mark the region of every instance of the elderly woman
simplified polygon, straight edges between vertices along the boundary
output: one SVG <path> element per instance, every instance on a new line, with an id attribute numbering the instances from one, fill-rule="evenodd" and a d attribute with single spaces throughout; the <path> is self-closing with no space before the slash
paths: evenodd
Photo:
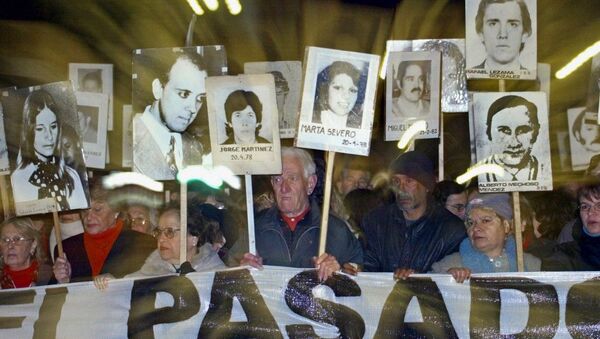
<path id="1" fill-rule="evenodd" d="M 465 280 L 470 278 L 471 273 L 517 272 L 516 246 L 515 241 L 510 234 L 513 215 L 510 195 L 506 192 L 496 194 L 480 194 L 476 196 L 467 204 L 466 223 L 468 238 L 462 241 L 458 252 L 449 255 L 432 265 L 432 273 L 450 273 L 457 282 L 461 283 Z M 524 257 L 525 271 L 540 271 L 541 261 L 537 258 L 525 252 Z"/>
<path id="2" fill-rule="evenodd" d="M 20 150 L 16 170 L 10 175 L 13 188 L 14 199 L 16 203 L 48 198 L 55 198 L 61 210 L 84 208 L 88 207 L 87 201 L 79 175 L 74 169 L 66 165 L 62 155 L 61 126 L 59 119 L 59 108 L 50 94 L 43 90 L 32 91 L 26 99 L 24 104 Z"/>
<path id="3" fill-rule="evenodd" d="M 153 234 L 156 239 L 157 245 L 157 249 L 151 253 L 140 270 L 126 276 L 128 277 L 142 277 L 162 275 L 172 273 L 178 273 L 180 269 L 180 209 L 178 205 L 173 205 L 164 209 L 160 214 L 158 227 L 154 229 Z M 216 251 L 213 250 L 211 243 L 201 241 L 204 237 L 205 230 L 215 226 L 215 222 L 209 222 L 206 218 L 198 217 L 188 220 L 188 226 L 186 240 L 187 255 L 186 259 L 191 265 L 194 270 L 198 272 L 205 271 L 212 271 L 225 268 L 225 266 L 219 257 Z"/>
<path id="4" fill-rule="evenodd" d="M 360 72 L 355 66 L 348 62 L 342 61 L 335 61 L 320 72 L 317 78 L 317 85 L 312 122 L 322 124 L 326 127 L 339 128 L 361 128 L 362 120 L 362 104 L 364 100 L 364 91 L 366 80 L 362 77 Z"/>
<path id="5" fill-rule="evenodd" d="M 52 271 L 49 265 L 44 263 L 43 253 L 41 250 L 39 232 L 35 229 L 31 218 L 13 218 L 6 220 L 0 224 L 0 247 L 2 255 L 0 259 L 0 285 L 1 289 L 19 288 L 43 285 L 47 284 L 52 276 Z"/>
<path id="6" fill-rule="evenodd" d="M 115 193 L 107 191 L 98 186 L 91 189 L 91 208 L 83 212 L 84 233 L 73 236 L 63 241 L 64 254 L 60 257 L 55 254 L 56 259 L 53 270 L 56 280 L 60 283 L 91 280 L 101 274 L 109 274 L 118 278 L 139 270 L 147 257 L 155 248 L 154 241 L 151 236 L 124 228 L 124 221 L 119 217 L 118 208 L 116 204 Z"/>

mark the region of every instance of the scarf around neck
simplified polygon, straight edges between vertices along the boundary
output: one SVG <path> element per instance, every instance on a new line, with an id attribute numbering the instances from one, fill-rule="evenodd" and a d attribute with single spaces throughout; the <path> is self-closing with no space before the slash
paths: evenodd
<path id="1" fill-rule="evenodd" d="M 51 198 L 55 198 L 61 209 L 62 210 L 68 210 L 69 208 L 67 197 L 73 189 L 67 180 L 66 180 L 60 175 L 57 157 L 53 156 L 47 162 L 37 159 L 31 162 L 36 168 L 29 178 L 29 183 L 38 188 L 38 199 Z"/>
<path id="2" fill-rule="evenodd" d="M 474 273 L 496 273 L 494 265 L 486 254 L 474 248 L 471 243 L 470 238 L 467 237 L 461 242 L 459 250 L 464 266 L 470 269 Z M 514 272 L 517 271 L 516 252 L 516 243 L 513 236 L 509 236 L 506 240 L 504 248 L 503 255 L 506 255 L 509 263 L 510 271 Z"/>

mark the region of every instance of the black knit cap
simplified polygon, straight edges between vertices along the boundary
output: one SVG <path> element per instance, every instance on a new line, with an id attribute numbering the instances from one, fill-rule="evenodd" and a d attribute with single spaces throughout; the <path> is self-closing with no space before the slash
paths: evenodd
<path id="1" fill-rule="evenodd" d="M 424 153 L 417 151 L 410 151 L 400 155 L 392 161 L 389 168 L 392 175 L 397 174 L 401 174 L 406 175 L 416 180 L 430 190 L 433 190 L 435 183 L 434 168 L 432 162 Z"/>

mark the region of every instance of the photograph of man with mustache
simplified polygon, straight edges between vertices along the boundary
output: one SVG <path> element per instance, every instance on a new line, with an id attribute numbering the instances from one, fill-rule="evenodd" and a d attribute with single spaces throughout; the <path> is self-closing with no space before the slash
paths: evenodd
<path id="1" fill-rule="evenodd" d="M 430 114 L 430 103 L 424 94 L 428 92 L 427 88 L 428 84 L 427 77 L 431 69 L 430 61 L 404 61 L 399 64 L 395 81 L 400 91 L 400 95 L 393 98 L 392 113 L 398 117 L 423 117 Z"/>

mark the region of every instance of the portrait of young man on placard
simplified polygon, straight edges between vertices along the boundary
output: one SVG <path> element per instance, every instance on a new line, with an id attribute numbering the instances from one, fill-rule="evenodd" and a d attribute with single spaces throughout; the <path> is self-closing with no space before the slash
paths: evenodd
<path id="1" fill-rule="evenodd" d="M 535 0 L 467 0 L 466 5 L 467 35 L 467 74 L 469 78 L 525 79 L 535 79 L 536 69 L 536 5 Z"/>
<path id="2" fill-rule="evenodd" d="M 210 46 L 173 49 L 154 49 L 134 51 L 134 67 L 133 100 L 134 112 L 144 112 L 136 114 L 133 121 L 133 169 L 157 180 L 174 180 L 178 172 L 188 165 L 206 164 L 210 148 L 208 140 L 208 120 L 206 110 L 206 78 L 210 75 L 219 75 L 226 71 L 225 54 L 222 46 Z"/>
<path id="3" fill-rule="evenodd" d="M 481 163 L 498 165 L 504 170 L 504 174 L 500 175 L 490 172 L 480 176 L 479 180 L 481 192 L 501 191 L 524 191 L 551 190 L 552 183 L 548 127 L 548 114 L 545 93 L 541 92 L 511 92 L 507 93 L 474 93 L 475 125 L 477 153 L 477 160 Z"/>

